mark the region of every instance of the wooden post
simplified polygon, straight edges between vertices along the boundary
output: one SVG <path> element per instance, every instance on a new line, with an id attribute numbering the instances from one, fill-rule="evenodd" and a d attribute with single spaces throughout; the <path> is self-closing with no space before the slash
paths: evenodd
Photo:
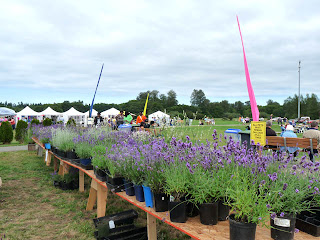
<path id="1" fill-rule="evenodd" d="M 69 173 L 69 169 L 71 167 L 67 164 L 63 162 L 63 175 L 64 175 Z"/>
<path id="2" fill-rule="evenodd" d="M 89 194 L 89 196 L 87 204 L 86 210 L 92 210 L 97 199 L 97 182 L 92 179 L 91 182 L 91 186 Z"/>
<path id="3" fill-rule="evenodd" d="M 98 186 L 97 193 L 97 218 L 105 216 L 106 211 L 107 193 L 107 189 L 102 186 L 99 184 L 96 185 Z"/>
<path id="4" fill-rule="evenodd" d="M 54 160 L 53 158 L 54 162 L 54 172 L 57 172 L 58 168 L 58 160 L 54 155 Z"/>
<path id="5" fill-rule="evenodd" d="M 79 170 L 79 190 L 80 192 L 84 192 L 84 172 Z"/>
<path id="6" fill-rule="evenodd" d="M 46 166 L 50 166 L 51 163 L 52 153 L 48 151 L 47 162 L 46 161 Z"/>
<path id="7" fill-rule="evenodd" d="M 40 157 L 42 157 L 43 153 L 43 148 L 40 146 L 38 146 L 37 155 Z"/>
<path id="8" fill-rule="evenodd" d="M 157 240 L 157 235 L 156 222 L 156 218 L 152 215 L 149 213 L 147 213 L 147 226 L 148 236 L 148 240 Z"/>

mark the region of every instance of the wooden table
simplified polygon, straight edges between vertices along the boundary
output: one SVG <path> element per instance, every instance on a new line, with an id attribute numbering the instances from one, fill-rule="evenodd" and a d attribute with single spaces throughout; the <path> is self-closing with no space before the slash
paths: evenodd
<path id="1" fill-rule="evenodd" d="M 144 202 L 140 202 L 135 199 L 135 196 L 127 196 L 125 192 L 120 192 L 115 194 L 146 212 L 147 216 L 148 240 L 157 240 L 156 219 L 158 219 L 162 221 L 195 239 L 200 240 L 229 240 L 229 221 L 219 221 L 217 225 L 211 226 L 204 225 L 200 223 L 199 216 L 188 219 L 186 223 L 175 223 L 170 221 L 169 212 L 157 212 L 152 208 L 146 207 Z M 79 169 L 79 191 L 84 192 L 84 173 L 92 178 L 90 191 L 86 210 L 92 210 L 95 203 L 97 200 L 97 216 L 100 217 L 105 216 L 108 189 L 106 183 L 99 180 L 96 177 L 93 170 L 86 170 L 79 166 L 66 161 L 55 155 L 51 151 L 47 151 L 50 152 L 50 157 L 54 155 L 54 161 L 59 160 L 60 162 L 60 167 L 59 171 L 62 175 L 68 172 L 70 166 Z M 270 233 L 270 229 L 258 226 L 256 232 L 256 240 L 272 240 Z M 303 232 L 300 232 L 295 234 L 294 240 L 312 240 L 319 239 Z M 35 139 L 34 140 L 40 147 L 45 148 Z M 48 157 L 46 162 L 48 166 Z"/>

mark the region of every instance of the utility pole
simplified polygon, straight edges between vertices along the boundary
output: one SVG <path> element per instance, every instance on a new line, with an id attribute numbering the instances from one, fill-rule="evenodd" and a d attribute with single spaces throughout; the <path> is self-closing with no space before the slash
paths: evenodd
<path id="1" fill-rule="evenodd" d="M 299 59 L 298 73 L 299 71 L 299 80 L 298 95 L 298 119 L 300 119 L 300 71 L 301 65 L 300 67 L 301 62 Z"/>

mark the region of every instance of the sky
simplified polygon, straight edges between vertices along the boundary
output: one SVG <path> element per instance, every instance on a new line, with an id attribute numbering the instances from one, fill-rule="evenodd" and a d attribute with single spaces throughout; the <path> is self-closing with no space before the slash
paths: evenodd
<path id="1" fill-rule="evenodd" d="M 268 98 L 281 103 L 288 97 L 298 93 L 298 63 L 301 59 L 301 94 L 314 93 L 318 95 L 320 88 L 318 81 L 320 74 L 320 6 L 316 0 L 303 1 L 299 0 L 240 0 L 213 1 L 209 0 L 145 0 L 113 0 L 71 1 L 59 0 L 52 1 L 34 0 L 1 0 L 0 8 L 0 102 L 49 103 L 80 100 L 91 104 L 102 63 L 104 67 L 95 103 L 121 103 L 135 98 L 141 92 L 154 89 L 165 94 L 172 89 L 177 93 L 177 100 L 182 104 L 190 104 L 190 97 L 193 89 L 202 89 L 211 102 L 226 100 L 230 102 L 249 100 L 244 69 L 242 47 L 236 17 L 238 15 L 241 27 L 252 85 L 258 105 L 265 105 Z"/>

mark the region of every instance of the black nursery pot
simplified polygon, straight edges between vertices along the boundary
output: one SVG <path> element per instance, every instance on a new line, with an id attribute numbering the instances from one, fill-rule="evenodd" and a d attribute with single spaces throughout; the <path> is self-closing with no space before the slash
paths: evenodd
<path id="1" fill-rule="evenodd" d="M 163 212 L 168 211 L 168 207 L 169 197 L 167 194 L 161 193 L 154 193 L 154 208 L 156 212 Z"/>
<path id="2" fill-rule="evenodd" d="M 103 182 L 107 180 L 107 177 L 106 172 L 105 172 L 99 168 L 97 167 L 95 167 L 94 170 L 94 172 L 96 176 L 96 178 Z"/>
<path id="3" fill-rule="evenodd" d="M 77 157 L 75 152 L 73 151 L 67 151 L 66 153 L 66 157 L 69 159 L 76 159 Z"/>
<path id="4" fill-rule="evenodd" d="M 234 219 L 234 214 L 231 214 L 229 217 L 230 229 L 230 240 L 255 240 L 256 226 L 258 226 L 254 223 L 249 223 L 239 222 Z"/>
<path id="5" fill-rule="evenodd" d="M 216 225 L 218 222 L 218 202 L 213 202 L 215 203 L 204 203 L 200 205 L 200 220 L 202 224 L 207 225 Z"/>
<path id="6" fill-rule="evenodd" d="M 284 217 L 277 216 L 276 218 L 272 219 L 270 219 L 271 231 L 271 238 L 277 240 L 293 240 L 294 238 L 294 232 L 295 228 L 296 218 L 293 214 L 285 214 Z"/>
<path id="7" fill-rule="evenodd" d="M 127 195 L 130 196 L 134 196 L 135 194 L 133 183 L 128 181 L 124 179 L 123 180 L 124 184 L 124 188 Z"/>
<path id="8" fill-rule="evenodd" d="M 170 220 L 173 222 L 181 223 L 185 223 L 187 220 L 187 207 L 185 202 L 180 202 L 181 201 L 177 202 L 168 202 L 168 209 L 170 213 Z"/>
<path id="9" fill-rule="evenodd" d="M 223 200 L 219 200 L 218 203 L 218 219 L 219 221 L 223 221 L 227 220 L 227 218 L 229 215 L 230 211 L 230 207 L 226 205 L 224 205 L 224 201 Z"/>

